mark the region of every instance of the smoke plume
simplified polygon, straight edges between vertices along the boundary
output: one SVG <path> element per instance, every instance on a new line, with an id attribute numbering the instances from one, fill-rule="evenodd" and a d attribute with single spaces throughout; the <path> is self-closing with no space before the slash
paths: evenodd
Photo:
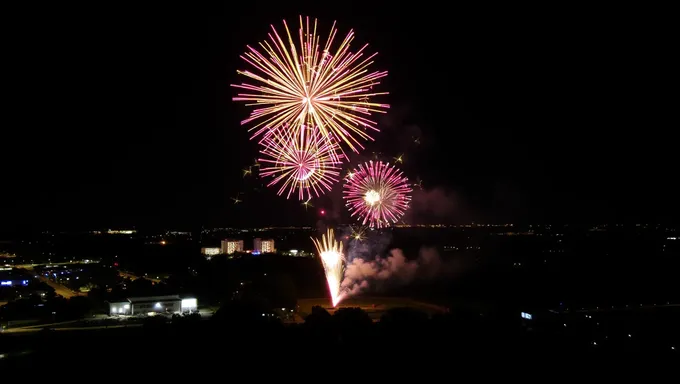
<path id="1" fill-rule="evenodd" d="M 366 260 L 365 258 L 356 256 L 350 260 L 346 266 L 342 287 L 347 296 L 352 296 L 372 288 L 379 289 L 386 286 L 400 286 L 407 285 L 417 279 L 432 279 L 442 272 L 442 261 L 436 249 L 425 247 L 419 251 L 418 259 L 408 260 L 400 249 L 392 249 L 385 258 L 379 256 L 372 260 Z"/>

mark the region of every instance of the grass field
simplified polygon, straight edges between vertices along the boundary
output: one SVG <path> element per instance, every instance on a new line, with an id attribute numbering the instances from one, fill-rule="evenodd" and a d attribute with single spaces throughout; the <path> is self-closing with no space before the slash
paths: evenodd
<path id="1" fill-rule="evenodd" d="M 414 300 L 408 298 L 390 297 L 360 297 L 358 298 L 351 298 L 343 300 L 336 308 L 332 307 L 328 298 L 303 299 L 298 299 L 298 313 L 303 318 L 310 314 L 313 306 L 318 306 L 322 307 L 332 314 L 339 308 L 358 307 L 367 312 L 374 321 L 378 321 L 383 314 L 390 309 L 395 308 L 412 308 L 426 313 L 430 316 L 437 313 L 444 313 L 449 310 L 445 307 Z"/>

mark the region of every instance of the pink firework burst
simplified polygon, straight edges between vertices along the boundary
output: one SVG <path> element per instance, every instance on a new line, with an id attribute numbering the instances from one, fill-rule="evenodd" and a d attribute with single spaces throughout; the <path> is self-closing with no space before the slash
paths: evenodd
<path id="1" fill-rule="evenodd" d="M 357 216 L 363 225 L 380 228 L 396 223 L 403 215 L 408 208 L 411 198 L 409 194 L 412 190 L 408 183 L 408 179 L 404 177 L 401 171 L 387 163 L 370 161 L 360 165 L 346 176 L 346 181 L 343 192 L 347 207 L 352 217 Z"/>
<path id="2" fill-rule="evenodd" d="M 370 130 L 378 131 L 377 124 L 370 116 L 375 113 L 384 113 L 390 105 L 372 102 L 373 97 L 388 94 L 373 91 L 373 87 L 378 85 L 387 72 L 370 70 L 375 54 L 366 54 L 366 45 L 353 52 L 349 49 L 355 33 L 351 29 L 344 39 L 336 38 L 337 30 L 334 23 L 324 43 L 317 29 L 317 21 L 300 17 L 297 34 L 291 32 L 286 21 L 281 35 L 273 25 L 267 40 L 254 47 L 248 46 L 246 53 L 240 57 L 253 69 L 237 72 L 247 78 L 247 83 L 231 84 L 242 91 L 233 100 L 247 103 L 253 109 L 249 118 L 243 120 L 241 124 L 252 124 L 253 138 L 272 129 L 286 128 L 296 130 L 302 125 L 318 127 L 324 137 L 334 136 L 336 143 L 345 145 L 356 152 L 363 148 L 359 139 L 368 140 Z"/>
<path id="3" fill-rule="evenodd" d="M 340 173 L 340 163 L 343 155 L 339 154 L 337 144 L 330 138 L 324 138 L 318 129 L 303 126 L 296 130 L 290 130 L 286 129 L 270 131 L 260 142 L 264 148 L 260 151 L 263 157 L 257 160 L 262 163 L 260 170 L 260 177 L 274 177 L 266 186 L 280 185 L 277 195 L 281 195 L 287 192 L 287 199 L 296 191 L 300 200 L 308 200 L 314 195 L 318 197 L 331 189 L 334 183 L 338 182 L 338 177 Z"/>

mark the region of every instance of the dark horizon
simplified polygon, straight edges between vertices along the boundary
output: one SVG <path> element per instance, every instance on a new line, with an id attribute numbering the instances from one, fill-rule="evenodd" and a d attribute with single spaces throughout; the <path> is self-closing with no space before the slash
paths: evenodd
<path id="1" fill-rule="evenodd" d="M 118 227 L 191 228 L 222 226 L 316 225 L 320 220 L 350 223 L 337 187 L 306 211 L 297 200 L 285 200 L 254 177 L 243 178 L 241 172 L 259 155 L 241 122 L 249 111 L 230 100 L 237 92 L 228 85 L 241 82 L 235 71 L 246 67 L 239 58 L 246 46 L 265 39 L 270 23 L 279 28 L 284 17 L 294 27 L 300 14 L 318 18 L 323 31 L 336 19 L 340 35 L 354 28 L 358 45 L 368 41 L 372 52 L 379 52 L 375 68 L 391 72 L 380 89 L 391 93 L 385 100 L 393 107 L 379 120 L 381 131 L 353 163 L 379 152 L 385 161 L 405 153 L 403 171 L 412 181 L 421 180 L 425 191 L 417 191 L 407 223 L 513 222 L 518 223 L 678 223 L 680 209 L 673 127 L 677 125 L 669 95 L 676 86 L 670 24 L 640 9 L 534 10 L 515 8 L 487 10 L 464 8 L 370 6 L 276 5 L 268 8 L 228 3 L 216 5 L 114 7 L 93 5 L 86 10 L 57 5 L 39 10 L 16 10 L 16 19 L 24 23 L 9 47 L 16 72 L 11 109 L 19 123 L 4 128 L 0 233 L 56 228 L 95 228 Z M 243 203 L 232 204 L 237 194 Z"/>

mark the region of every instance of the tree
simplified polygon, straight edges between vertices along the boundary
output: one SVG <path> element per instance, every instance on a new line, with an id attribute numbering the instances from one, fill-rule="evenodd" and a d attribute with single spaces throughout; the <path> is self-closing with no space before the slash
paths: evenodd
<path id="1" fill-rule="evenodd" d="M 372 321 L 368 314 L 360 308 L 340 308 L 332 316 L 334 324 L 339 327 L 340 330 L 347 331 L 360 331 L 364 330 L 372 325 Z"/>
<path id="2" fill-rule="evenodd" d="M 272 306 L 276 308 L 295 308 L 297 304 L 297 292 L 295 284 L 290 275 L 286 274 L 277 274 L 270 277 L 268 276 L 264 285 L 263 293 L 269 300 Z"/>
<path id="3" fill-rule="evenodd" d="M 423 312 L 410 308 L 394 308 L 389 310 L 381 316 L 381 319 L 380 323 L 382 327 L 397 328 L 403 328 L 422 327 L 428 322 L 428 316 Z"/>
<path id="4" fill-rule="evenodd" d="M 128 291 L 130 296 L 144 296 L 153 294 L 153 282 L 144 278 L 139 278 L 134 280 L 127 285 Z"/>
<path id="5" fill-rule="evenodd" d="M 86 316 L 90 313 L 92 309 L 91 300 L 86 297 L 75 296 L 69 299 L 68 304 L 68 311 L 70 316 L 74 318 L 82 318 Z"/>
<path id="6" fill-rule="evenodd" d="M 313 306 L 311 310 L 311 314 L 305 317 L 305 324 L 307 325 L 314 326 L 325 325 L 329 325 L 332 317 L 323 307 L 317 306 Z"/>

